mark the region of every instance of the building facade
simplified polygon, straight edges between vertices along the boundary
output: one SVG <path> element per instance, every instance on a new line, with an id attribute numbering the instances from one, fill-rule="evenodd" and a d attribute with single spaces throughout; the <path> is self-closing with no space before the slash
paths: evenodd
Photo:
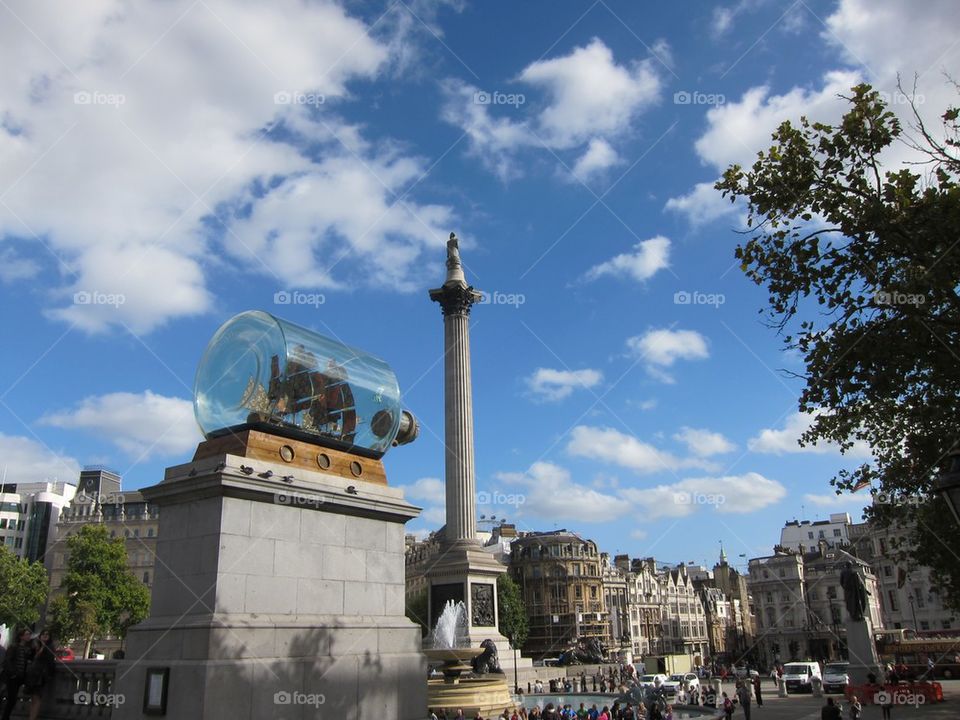
<path id="1" fill-rule="evenodd" d="M 70 506 L 62 509 L 56 529 L 57 544 L 51 555 L 50 570 L 51 590 L 55 593 L 61 588 L 69 557 L 67 539 L 85 525 L 104 524 L 112 538 L 123 538 L 126 546 L 128 568 L 147 588 L 152 586 L 156 558 L 155 554 L 159 523 L 159 509 L 145 500 L 138 491 L 121 491 L 120 475 L 101 468 L 84 470 L 81 474 L 77 494 Z"/>
<path id="2" fill-rule="evenodd" d="M 663 641 L 664 652 L 668 654 L 687 654 L 694 665 L 701 665 L 709 655 L 709 646 L 706 624 L 706 614 L 700 597 L 697 592 L 692 580 L 687 573 L 684 565 L 679 565 L 675 568 L 666 570 L 662 573 L 662 607 Z"/>
<path id="3" fill-rule="evenodd" d="M 44 562 L 49 570 L 48 551 L 55 545 L 57 537 L 57 524 L 64 509 L 70 504 L 77 492 L 77 485 L 61 481 L 28 483 L 5 483 L 0 486 L 0 543 L 20 557 L 33 562 Z"/>
<path id="4" fill-rule="evenodd" d="M 803 520 L 788 521 L 781 531 L 780 546 L 798 553 L 811 552 L 817 552 L 821 542 L 825 542 L 828 547 L 845 547 L 850 543 L 849 532 L 851 521 L 849 513 L 831 513 L 828 520 L 819 520 L 815 521 Z"/>
<path id="5" fill-rule="evenodd" d="M 882 527 L 874 523 L 858 523 L 850 527 L 851 544 L 856 548 L 858 556 L 870 563 L 878 584 L 878 596 L 881 615 L 885 627 L 891 629 L 911 629 L 920 634 L 930 634 L 940 632 L 955 633 L 960 625 L 954 613 L 945 606 L 936 585 L 932 581 L 930 568 L 909 561 L 897 559 L 897 548 L 905 544 L 907 533 L 903 527 Z"/>
<path id="6" fill-rule="evenodd" d="M 845 623 L 848 617 L 840 584 L 840 573 L 849 556 L 840 548 L 830 548 L 823 542 L 817 551 L 800 554 L 780 547 L 773 556 L 750 559 L 749 585 L 756 612 L 757 639 L 764 664 L 806 659 L 817 660 L 833 660 L 846 658 Z M 875 630 L 883 626 L 878 599 L 878 588 L 875 576 L 869 567 L 863 567 L 864 583 L 869 594 L 869 616 Z"/>
<path id="7" fill-rule="evenodd" d="M 628 612 L 630 620 L 632 650 L 635 657 L 664 654 L 663 631 L 663 585 L 661 576 L 657 572 L 656 561 L 652 558 L 634 559 L 629 564 L 630 571 L 627 576 L 627 592 Z"/>
<path id="8" fill-rule="evenodd" d="M 513 542 L 510 555 L 510 571 L 521 589 L 529 620 L 529 635 L 522 654 L 536 659 L 557 657 L 579 640 L 597 639 L 607 648 L 611 647 L 610 625 L 603 591 L 601 558 L 595 542 L 565 530 L 549 532 L 536 532 L 524 534 Z"/>

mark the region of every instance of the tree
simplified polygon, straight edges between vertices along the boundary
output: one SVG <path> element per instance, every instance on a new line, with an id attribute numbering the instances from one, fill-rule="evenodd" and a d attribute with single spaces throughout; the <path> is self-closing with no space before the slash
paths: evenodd
<path id="1" fill-rule="evenodd" d="M 943 536 L 943 501 L 933 496 L 932 487 L 950 452 L 960 447 L 960 429 L 957 424 L 960 389 L 960 269 L 960 211 L 958 109 L 950 106 L 942 115 L 943 140 L 928 132 L 915 108 L 913 128 L 909 135 L 869 84 L 853 87 L 849 110 L 838 125 L 784 122 L 773 135 L 774 144 L 747 170 L 731 165 L 715 187 L 732 200 L 745 199 L 752 237 L 735 251 L 747 276 L 770 292 L 767 322 L 783 335 L 786 346 L 801 352 L 805 366 L 799 410 L 813 414 L 812 424 L 800 439 L 803 446 L 831 441 L 848 451 L 857 440 L 869 444 L 873 458 L 852 469 L 840 469 L 832 480 L 838 492 L 868 487 L 887 502 L 876 503 L 866 512 L 872 521 L 897 527 L 909 537 L 898 551 L 934 569 L 934 577 L 951 606 L 960 611 L 960 561 L 951 546 L 957 530 Z M 898 171 L 884 171 L 881 154 L 909 148 L 918 162 Z"/>
<path id="2" fill-rule="evenodd" d="M 41 608 L 47 596 L 48 586 L 47 574 L 42 563 L 29 561 L 19 557 L 5 546 L 0 545 L 0 624 L 13 628 L 33 625 L 39 618 Z"/>
<path id="3" fill-rule="evenodd" d="M 508 639 L 512 647 L 516 649 L 522 648 L 527 639 L 529 632 L 529 627 L 527 615 L 520 588 L 513 578 L 507 572 L 498 576 L 497 583 L 499 618 L 499 632 Z"/>
<path id="4" fill-rule="evenodd" d="M 421 627 L 421 636 L 425 637 L 429 634 L 430 630 L 427 624 L 428 609 L 427 604 L 427 590 L 425 589 L 419 592 L 407 597 L 405 608 L 406 617 Z"/>
<path id="5" fill-rule="evenodd" d="M 127 568 L 127 554 L 123 539 L 109 537 L 103 525 L 87 525 L 66 540 L 69 556 L 63 587 L 64 593 L 53 600 L 50 607 L 56 630 L 61 637 L 81 640 L 84 644 L 84 657 L 88 656 L 94 639 L 99 636 L 124 634 L 129 626 L 146 618 L 149 612 L 150 595 L 147 589 Z"/>

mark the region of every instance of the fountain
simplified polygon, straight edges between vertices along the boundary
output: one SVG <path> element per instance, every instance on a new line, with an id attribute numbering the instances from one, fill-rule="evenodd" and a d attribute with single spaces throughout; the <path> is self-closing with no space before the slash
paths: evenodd
<path id="1" fill-rule="evenodd" d="M 474 674 L 472 661 L 486 652 L 485 647 L 469 647 L 467 614 L 464 603 L 449 600 L 428 639 L 423 652 L 432 663 L 442 662 L 441 671 L 443 679 L 428 680 L 428 704 L 431 709 L 443 708 L 452 713 L 461 708 L 467 717 L 479 713 L 485 716 L 496 716 L 505 708 L 511 708 L 515 704 L 509 693 L 504 674 L 494 672 L 483 674 Z"/>

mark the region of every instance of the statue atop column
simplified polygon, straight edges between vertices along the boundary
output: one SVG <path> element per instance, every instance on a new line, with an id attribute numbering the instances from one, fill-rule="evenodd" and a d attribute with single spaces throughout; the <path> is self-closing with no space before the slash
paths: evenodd
<path id="1" fill-rule="evenodd" d="M 856 621 L 863 621 L 868 604 L 867 597 L 869 593 L 866 588 L 862 578 L 855 568 L 852 562 L 846 561 L 840 574 L 840 583 L 844 593 L 844 601 L 851 620 Z"/>
<path id="2" fill-rule="evenodd" d="M 466 281 L 462 266 L 459 250 L 459 241 L 455 233 L 451 232 L 448 240 L 446 244 L 447 250 L 447 262 L 446 260 L 447 274 L 444 285 L 448 285 L 452 283 L 461 284 L 466 287 Z"/>

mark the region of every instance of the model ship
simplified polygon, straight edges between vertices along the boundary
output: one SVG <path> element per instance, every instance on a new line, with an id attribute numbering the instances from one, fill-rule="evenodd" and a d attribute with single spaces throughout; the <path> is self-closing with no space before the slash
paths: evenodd
<path id="1" fill-rule="evenodd" d="M 266 388 L 251 375 L 239 404 L 251 411 L 247 422 L 253 425 L 270 425 L 291 430 L 306 431 L 349 446 L 353 445 L 359 419 L 346 368 L 330 358 L 322 371 L 318 369 L 316 357 L 302 346 L 298 346 L 294 354 L 297 359 L 288 361 L 285 371 L 281 371 L 279 355 L 272 355 L 269 384 Z"/>

